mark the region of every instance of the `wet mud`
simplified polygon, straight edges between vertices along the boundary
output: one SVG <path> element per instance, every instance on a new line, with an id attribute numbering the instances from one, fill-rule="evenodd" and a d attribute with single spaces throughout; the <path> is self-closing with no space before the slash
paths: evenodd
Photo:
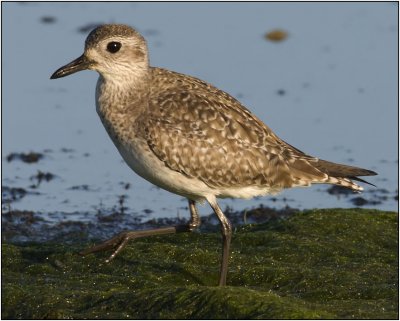
<path id="1" fill-rule="evenodd" d="M 96 240 L 107 239 L 124 230 L 137 230 L 184 224 L 188 223 L 188 219 L 179 217 L 171 218 L 157 218 L 149 219 L 144 215 L 137 215 L 126 213 L 126 209 L 122 203 L 118 210 L 110 213 L 105 213 L 99 212 L 94 215 L 92 214 L 72 215 L 68 213 L 56 213 L 46 214 L 29 211 L 20 211 L 16 210 L 4 211 L 2 217 L 2 241 L 14 243 L 35 242 L 64 241 L 68 243 L 85 242 L 92 240 Z M 249 224 L 271 222 L 287 219 L 300 210 L 288 208 L 278 210 L 267 207 L 262 207 L 256 208 L 246 211 L 235 211 L 228 207 L 224 212 L 235 227 Z M 220 223 L 213 213 L 208 214 L 210 215 L 202 216 L 199 231 L 219 231 L 220 227 Z"/>

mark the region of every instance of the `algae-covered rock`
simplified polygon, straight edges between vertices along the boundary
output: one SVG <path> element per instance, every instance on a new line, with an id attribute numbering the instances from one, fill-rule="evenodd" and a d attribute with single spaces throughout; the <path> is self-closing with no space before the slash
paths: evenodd
<path id="1" fill-rule="evenodd" d="M 257 225 L 248 225 L 236 228 L 232 242 L 232 252 L 229 264 L 228 287 L 217 287 L 221 246 L 221 234 L 208 232 L 162 236 L 136 240 L 110 263 L 104 263 L 107 253 L 80 257 L 77 252 L 91 244 L 64 245 L 60 243 L 2 244 L 2 319 L 64 319 L 71 318 L 130 319 L 134 318 L 149 319 L 288 319 L 333 318 L 398 319 L 398 227 L 397 213 L 356 209 L 308 210 L 297 214 L 286 220 Z"/>

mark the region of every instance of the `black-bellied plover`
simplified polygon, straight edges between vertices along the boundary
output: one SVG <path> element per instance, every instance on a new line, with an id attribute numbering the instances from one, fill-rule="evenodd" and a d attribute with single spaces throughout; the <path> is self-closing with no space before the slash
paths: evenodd
<path id="1" fill-rule="evenodd" d="M 200 225 L 200 220 L 195 203 L 207 200 L 221 223 L 223 245 L 219 285 L 226 285 L 229 251 L 232 232 L 231 224 L 219 207 L 216 198 L 247 198 L 279 192 L 286 188 L 321 183 L 336 184 L 357 191 L 363 190 L 353 180 L 366 182 L 356 176 L 376 175 L 374 171 L 333 163 L 310 156 L 290 145 L 278 137 L 261 121 L 232 96 L 197 78 L 160 68 L 150 66 L 146 41 L 138 32 L 126 25 L 111 24 L 97 27 L 87 37 L 83 55 L 57 70 L 50 78 L 55 79 L 86 69 L 97 71 L 100 75 L 96 86 L 96 109 L 108 133 L 127 164 L 138 174 L 152 183 L 173 193 L 181 195 L 188 199 L 191 218 L 188 224 L 149 230 L 123 232 L 110 239 L 81 253 L 84 255 L 102 250 L 114 250 L 108 261 L 114 258 L 131 239 L 148 236 L 192 231 Z"/>

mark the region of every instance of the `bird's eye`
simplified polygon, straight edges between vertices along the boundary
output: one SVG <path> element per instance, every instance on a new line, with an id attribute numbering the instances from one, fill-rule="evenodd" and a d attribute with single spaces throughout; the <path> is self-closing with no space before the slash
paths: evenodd
<path id="1" fill-rule="evenodd" d="M 109 51 L 111 53 L 115 53 L 119 51 L 122 45 L 120 42 L 109 42 L 107 45 L 107 51 Z"/>

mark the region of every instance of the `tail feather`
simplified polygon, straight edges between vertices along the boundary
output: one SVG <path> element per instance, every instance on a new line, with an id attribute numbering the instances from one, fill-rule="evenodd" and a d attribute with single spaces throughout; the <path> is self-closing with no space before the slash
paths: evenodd
<path id="1" fill-rule="evenodd" d="M 314 167 L 318 168 L 321 171 L 329 175 L 335 177 L 343 177 L 350 178 L 354 179 L 354 177 L 361 176 L 370 176 L 377 175 L 377 173 L 373 171 L 365 169 L 352 166 L 339 164 L 323 160 L 318 160 Z"/>
<path id="2" fill-rule="evenodd" d="M 370 176 L 377 175 L 377 173 L 373 171 L 357 167 L 335 163 L 316 158 L 313 159 L 309 156 L 303 152 L 291 145 L 283 141 L 283 143 L 290 147 L 294 153 L 298 155 L 300 158 L 305 157 L 309 158 L 307 163 L 311 164 L 316 169 L 324 174 L 328 175 L 327 183 L 335 184 L 339 185 L 359 191 L 362 190 L 362 187 L 351 181 L 353 180 L 358 181 L 374 186 L 376 186 L 358 177 L 359 176 Z M 299 168 L 300 172 L 309 172 L 312 176 L 312 170 L 310 173 L 310 168 L 305 169 Z M 295 162 L 291 164 L 292 167 L 299 162 Z"/>
<path id="3" fill-rule="evenodd" d="M 373 171 L 365 169 L 347 165 L 339 164 L 323 160 L 318 160 L 314 166 L 322 172 L 327 174 L 330 178 L 328 182 L 361 191 L 362 187 L 359 186 L 350 180 L 358 181 L 374 186 L 376 186 L 358 177 L 359 176 L 370 176 L 377 175 L 377 173 Z"/>

